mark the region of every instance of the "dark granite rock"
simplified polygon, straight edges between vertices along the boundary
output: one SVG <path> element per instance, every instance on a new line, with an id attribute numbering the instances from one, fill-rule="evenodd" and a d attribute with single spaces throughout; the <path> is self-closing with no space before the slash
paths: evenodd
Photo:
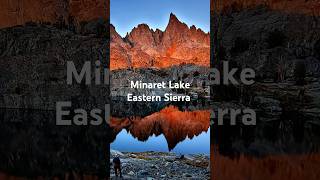
<path id="1" fill-rule="evenodd" d="M 47 110 L 54 110 L 56 102 L 61 101 L 71 101 L 75 106 L 87 109 L 98 107 L 102 108 L 105 104 L 109 104 L 108 96 L 109 92 L 109 85 L 94 85 L 87 86 L 83 84 L 77 84 L 67 85 L 67 61 L 72 61 L 79 72 L 86 61 L 90 61 L 93 70 L 95 66 L 95 61 L 100 61 L 104 67 L 108 67 L 107 56 L 107 38 L 92 35 L 84 36 L 64 29 L 60 29 L 50 26 L 42 25 L 30 26 L 26 25 L 3 29 L 0 30 L 0 44 L 1 48 L 0 53 L 0 93 L 0 107 L 5 108 L 25 108 Z M 94 71 L 92 71 L 92 78 L 93 76 Z"/>

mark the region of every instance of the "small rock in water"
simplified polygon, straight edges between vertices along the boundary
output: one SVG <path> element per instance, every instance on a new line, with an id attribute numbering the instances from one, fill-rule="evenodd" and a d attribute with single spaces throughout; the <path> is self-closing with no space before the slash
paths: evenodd
<path id="1" fill-rule="evenodd" d="M 127 174 L 133 176 L 136 174 L 132 171 L 131 171 Z"/>

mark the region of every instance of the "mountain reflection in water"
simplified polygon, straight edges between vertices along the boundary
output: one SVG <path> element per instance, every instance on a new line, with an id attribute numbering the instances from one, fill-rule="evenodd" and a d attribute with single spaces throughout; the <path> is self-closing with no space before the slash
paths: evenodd
<path id="1" fill-rule="evenodd" d="M 112 141 L 111 148 L 122 151 L 125 149 L 131 151 L 163 151 L 167 145 L 169 151 L 173 151 L 183 153 L 202 153 L 209 154 L 210 144 L 210 111 L 205 110 L 185 111 L 180 111 L 176 106 L 169 106 L 159 111 L 145 117 L 115 118 L 111 118 L 110 125 L 112 129 Z M 188 147 L 175 151 L 176 146 L 181 142 L 181 146 Z M 137 139 L 139 141 L 132 142 L 133 138 Z M 143 146 L 141 147 L 133 147 L 135 146 Z M 193 148 L 188 150 L 188 148 Z M 165 141 L 161 140 L 165 139 Z"/>

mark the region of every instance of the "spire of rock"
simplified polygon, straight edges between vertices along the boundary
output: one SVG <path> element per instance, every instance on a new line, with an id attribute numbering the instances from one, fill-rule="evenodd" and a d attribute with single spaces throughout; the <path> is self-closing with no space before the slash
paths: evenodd
<path id="1" fill-rule="evenodd" d="M 167 26 L 165 31 L 167 32 L 171 32 L 169 33 L 171 34 L 175 32 L 178 33 L 180 31 L 182 33 L 189 29 L 187 25 L 179 20 L 175 14 L 171 13 L 170 16 L 169 22 Z"/>
<path id="2" fill-rule="evenodd" d="M 170 14 L 170 19 L 168 20 L 173 21 L 179 21 L 175 14 L 171 13 Z"/>
<path id="3" fill-rule="evenodd" d="M 172 23 L 172 25 L 183 24 L 176 16 L 175 14 L 171 13 L 170 14 L 169 22 L 168 26 L 170 26 Z"/>

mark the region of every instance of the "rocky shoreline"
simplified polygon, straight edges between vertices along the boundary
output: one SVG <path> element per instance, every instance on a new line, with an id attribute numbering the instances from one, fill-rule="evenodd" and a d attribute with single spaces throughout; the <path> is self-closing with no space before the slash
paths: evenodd
<path id="1" fill-rule="evenodd" d="M 145 179 L 149 180 L 156 179 L 198 179 L 200 180 L 205 179 L 209 179 L 210 175 L 210 166 L 209 161 L 210 159 L 208 155 L 199 154 L 195 155 L 178 155 L 174 153 L 170 152 L 143 152 L 139 153 L 127 152 L 120 152 L 115 150 L 111 150 L 110 159 L 110 175 L 111 179 L 116 179 L 115 174 L 112 163 L 112 159 L 115 157 L 119 157 L 121 159 L 123 179 Z"/>

